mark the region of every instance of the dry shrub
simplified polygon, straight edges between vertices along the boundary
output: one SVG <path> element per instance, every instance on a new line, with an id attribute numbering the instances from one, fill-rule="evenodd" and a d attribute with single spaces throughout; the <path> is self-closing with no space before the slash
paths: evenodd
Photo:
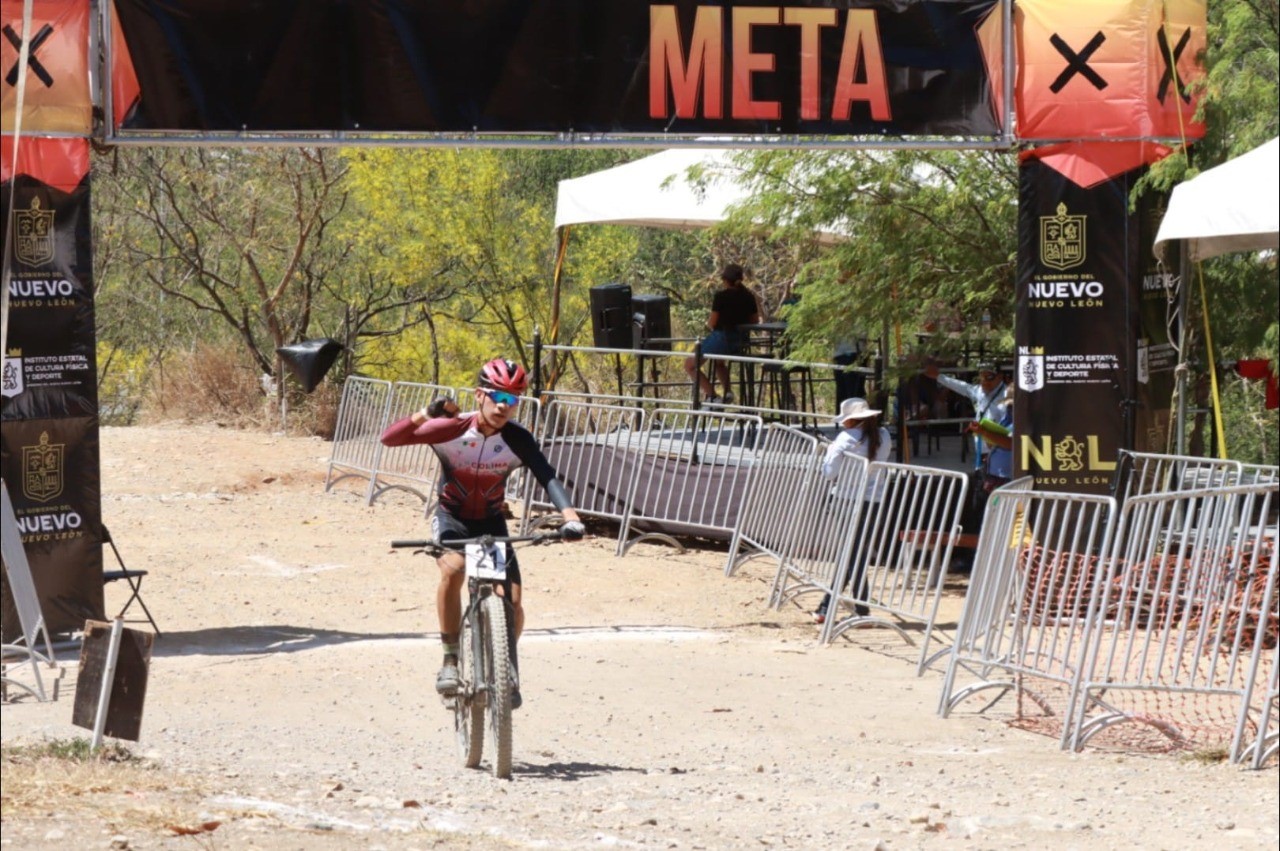
<path id="1" fill-rule="evenodd" d="M 155 373 L 138 420 L 143 423 L 175 420 L 213 423 L 236 428 L 276 431 L 281 429 L 280 409 L 274 391 L 268 395 L 264 390 L 261 374 L 237 346 L 229 344 L 202 343 L 190 352 L 169 358 Z M 326 380 L 309 395 L 304 395 L 291 377 L 286 379 L 286 429 L 290 434 L 317 435 L 330 440 L 335 432 L 341 388 L 331 380 Z"/>
<path id="2" fill-rule="evenodd" d="M 332 440 L 336 427 L 341 394 L 341 387 L 331 380 L 325 380 L 310 395 L 306 396 L 297 393 L 291 394 L 291 405 L 288 418 L 288 426 L 291 433 L 318 436 L 326 440 Z"/>
<path id="3" fill-rule="evenodd" d="M 141 419 L 145 421 L 168 420 L 211 421 L 235 427 L 262 427 L 275 410 L 265 397 L 258 372 L 233 345 L 202 343 L 190 351 L 166 358 L 149 388 Z"/>

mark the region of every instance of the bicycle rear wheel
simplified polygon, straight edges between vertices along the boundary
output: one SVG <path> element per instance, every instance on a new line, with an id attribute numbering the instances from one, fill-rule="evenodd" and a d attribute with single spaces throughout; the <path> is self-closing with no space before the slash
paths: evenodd
<path id="1" fill-rule="evenodd" d="M 480 763 L 483 749 L 484 729 L 483 702 L 479 700 L 477 687 L 482 681 L 481 672 L 478 668 L 472 643 L 473 637 L 469 621 L 463 621 L 458 648 L 458 667 L 462 682 L 454 701 L 455 732 L 459 748 L 466 767 L 475 769 Z"/>
<path id="2" fill-rule="evenodd" d="M 512 744 L 512 709 L 511 698 L 512 672 L 508 641 L 508 624 L 503 600 L 495 595 L 483 599 L 480 613 L 485 657 L 486 691 L 485 706 L 492 747 L 491 755 L 492 771 L 495 777 L 506 779 L 511 776 Z"/>

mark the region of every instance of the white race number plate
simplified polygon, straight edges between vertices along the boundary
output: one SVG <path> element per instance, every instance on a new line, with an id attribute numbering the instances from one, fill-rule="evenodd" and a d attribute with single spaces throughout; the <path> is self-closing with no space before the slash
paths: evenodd
<path id="1" fill-rule="evenodd" d="M 506 579 L 505 545 L 496 544 L 487 549 L 478 544 L 468 544 L 465 551 L 466 561 L 466 575 L 470 578 L 501 581 Z"/>

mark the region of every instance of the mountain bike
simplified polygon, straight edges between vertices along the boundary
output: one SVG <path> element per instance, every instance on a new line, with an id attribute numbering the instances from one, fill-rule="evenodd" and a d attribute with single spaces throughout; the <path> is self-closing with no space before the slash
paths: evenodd
<path id="1" fill-rule="evenodd" d="M 562 539 L 561 530 L 526 536 L 483 536 L 465 539 L 392 541 L 393 548 L 410 548 L 437 558 L 449 551 L 462 551 L 465 558 L 469 602 L 464 612 L 459 635 L 458 651 L 459 689 L 445 704 L 452 704 L 455 732 L 465 766 L 472 769 L 480 765 L 483 752 L 486 725 L 489 731 L 492 773 L 496 778 L 509 779 L 511 775 L 512 745 L 512 692 L 518 685 L 514 659 L 514 621 L 512 607 L 506 597 L 496 592 L 506 578 L 506 567 L 512 553 L 511 544 L 523 543 L 534 545 Z"/>

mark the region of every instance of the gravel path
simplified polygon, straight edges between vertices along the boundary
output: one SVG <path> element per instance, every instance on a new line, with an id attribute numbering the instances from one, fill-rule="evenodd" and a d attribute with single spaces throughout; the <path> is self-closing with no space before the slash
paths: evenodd
<path id="1" fill-rule="evenodd" d="M 1280 838 L 1276 770 L 1256 772 L 1176 754 L 1062 753 L 1052 739 L 1010 727 L 1011 705 L 977 714 L 979 700 L 944 721 L 935 714 L 942 675 L 915 676 L 911 650 L 887 630 L 861 630 L 829 649 L 815 646 L 815 629 L 800 610 L 770 611 L 764 604 L 773 572 L 760 560 L 725 580 L 722 550 L 681 553 L 645 544 L 618 560 L 608 538 L 533 551 L 524 558 L 529 626 L 520 648 L 526 705 L 516 715 L 514 778 L 508 783 L 460 766 L 449 715 L 431 691 L 436 663 L 433 565 L 385 543 L 423 534 L 420 504 L 410 495 L 391 493 L 369 508 L 354 481 L 323 491 L 328 445 L 319 441 L 187 426 L 103 430 L 104 517 L 130 566 L 151 570 L 143 592 L 164 633 L 155 646 L 139 752 L 164 779 L 149 790 L 91 789 L 32 808 L 13 804 L 14 770 L 6 765 L 2 846 L 13 848 L 226 848 L 899 848 L 1275 848 Z M 55 703 L 17 702 L 3 708 L 4 744 L 88 735 L 69 723 L 77 670 L 69 652 Z M 174 836 L 173 826 L 220 823 L 198 836 Z M 107 587 L 109 610 L 124 592 Z"/>

